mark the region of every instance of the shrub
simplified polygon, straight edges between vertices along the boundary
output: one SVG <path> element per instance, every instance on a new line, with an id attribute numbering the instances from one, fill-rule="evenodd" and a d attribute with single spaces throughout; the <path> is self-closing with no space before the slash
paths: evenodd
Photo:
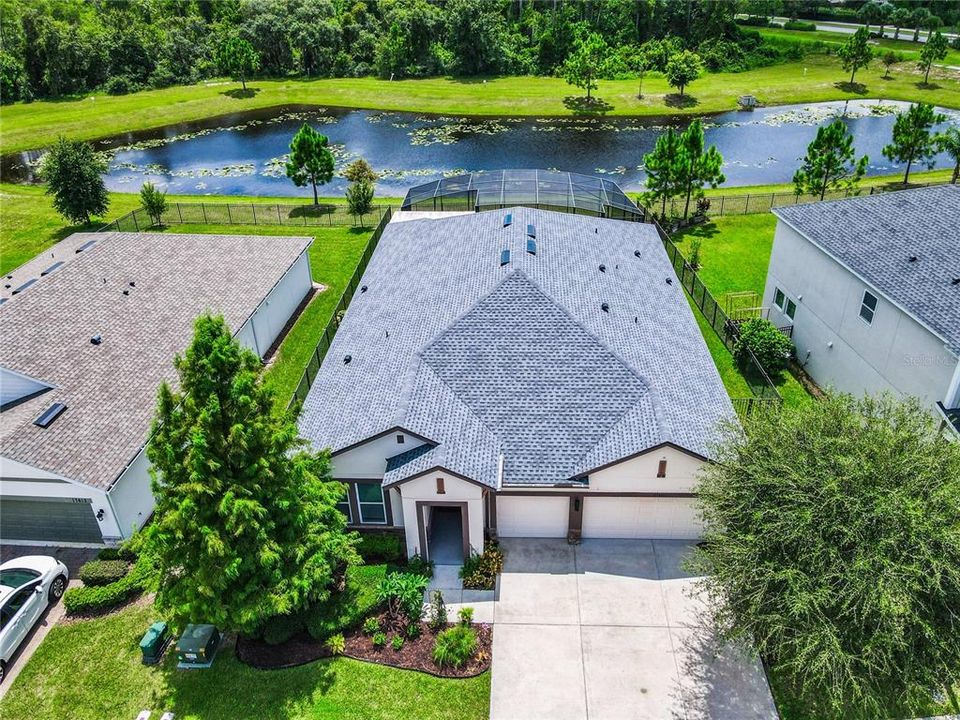
<path id="1" fill-rule="evenodd" d="M 458 611 L 458 616 L 460 624 L 466 626 L 470 626 L 472 623 L 474 612 L 474 608 L 470 607 L 463 607 Z"/>
<path id="2" fill-rule="evenodd" d="M 816 31 L 816 23 L 793 20 L 788 20 L 783 24 L 783 28 L 787 30 L 804 31 Z"/>
<path id="3" fill-rule="evenodd" d="M 101 549 L 97 554 L 96 560 L 124 560 L 128 562 L 135 562 L 137 558 L 137 554 L 126 545 L 118 547 L 110 547 Z"/>
<path id="4" fill-rule="evenodd" d="M 415 622 L 408 625 L 406 629 L 406 634 L 409 639 L 414 639 L 420 636 L 421 632 L 421 628 L 419 622 Z"/>
<path id="5" fill-rule="evenodd" d="M 406 571 L 410 573 L 420 575 L 429 579 L 433 577 L 434 567 L 433 561 L 428 561 L 422 558 L 419 554 L 416 554 L 408 560 Z"/>
<path id="6" fill-rule="evenodd" d="M 770 27 L 772 24 L 767 17 L 755 16 L 749 16 L 747 17 L 737 19 L 737 23 L 741 25 L 753 27 Z"/>
<path id="7" fill-rule="evenodd" d="M 430 617 L 429 626 L 434 630 L 444 627 L 447 623 L 447 610 L 441 590 L 436 590 L 432 593 L 430 605 Z"/>
<path id="8" fill-rule="evenodd" d="M 392 637 L 391 642 L 391 646 L 394 651 L 398 652 L 403 648 L 405 641 L 403 635 L 397 634 Z"/>
<path id="9" fill-rule="evenodd" d="M 346 585 L 343 591 L 334 593 L 324 602 L 311 606 L 304 614 L 306 629 L 314 639 L 324 639 L 336 633 L 360 626 L 366 617 L 372 614 L 378 607 L 377 592 L 378 584 L 385 575 L 386 569 L 384 565 L 363 565 L 349 567 L 346 572 Z"/>
<path id="10" fill-rule="evenodd" d="M 743 323 L 739 328 L 740 333 L 735 345 L 734 352 L 735 356 L 739 362 L 744 362 L 749 355 L 747 349 L 751 350 L 759 363 L 769 373 L 778 373 L 785 367 L 793 347 L 792 342 L 769 321 L 761 318 L 753 318 Z"/>
<path id="11" fill-rule="evenodd" d="M 402 550 L 400 538 L 395 535 L 373 534 L 361 534 L 357 550 L 366 563 L 395 562 L 401 558 Z"/>
<path id="12" fill-rule="evenodd" d="M 78 575 L 83 584 L 90 587 L 104 586 L 119 581 L 129 573 L 130 566 L 126 561 L 118 559 L 111 560 L 93 560 L 83 564 L 80 568 Z"/>
<path id="13" fill-rule="evenodd" d="M 141 204 L 143 208 L 149 216 L 153 225 L 160 225 L 162 220 L 162 215 L 166 212 L 168 205 L 165 192 L 157 189 L 154 184 L 150 182 L 145 182 L 141 188 L 140 193 Z"/>
<path id="14" fill-rule="evenodd" d="M 698 270 L 701 265 L 701 249 L 702 239 L 698 236 L 694 236 L 691 241 L 689 257 L 689 264 L 694 270 Z"/>
<path id="15" fill-rule="evenodd" d="M 124 577 L 108 585 L 96 586 L 84 586 L 68 589 L 63 598 L 65 608 L 68 614 L 73 614 L 105 610 L 116 606 L 126 601 L 145 590 L 150 586 L 154 571 L 153 565 L 142 558 Z"/>
<path id="16" fill-rule="evenodd" d="M 140 89 L 141 85 L 128 76 L 122 75 L 110 77 L 103 86 L 105 91 L 110 95 L 125 95 Z"/>
<path id="17" fill-rule="evenodd" d="M 345 640 L 343 634 L 339 633 L 332 636 L 325 641 L 325 646 L 333 656 L 337 656 L 342 655 L 345 650 Z"/>
<path id="18" fill-rule="evenodd" d="M 380 584 L 377 595 L 379 601 L 386 604 L 387 614 L 390 619 L 396 621 L 405 618 L 410 621 L 418 621 L 422 615 L 423 601 L 423 593 L 428 583 L 427 579 L 421 575 L 409 573 L 394 572 L 389 574 Z"/>
<path id="19" fill-rule="evenodd" d="M 264 622 L 260 631 L 263 639 L 266 643 L 274 645 L 284 643 L 304 630 L 305 625 L 302 613 L 295 613 L 293 614 L 279 615 L 271 617 Z"/>
<path id="20" fill-rule="evenodd" d="M 376 633 L 380 630 L 381 626 L 379 619 L 376 617 L 371 616 L 366 619 L 363 624 L 363 630 L 364 634 L 372 635 Z"/>
<path id="21" fill-rule="evenodd" d="M 498 545 L 494 543 L 488 543 L 482 554 L 474 554 L 466 559 L 460 573 L 465 588 L 470 589 L 490 590 L 494 589 L 496 577 L 502 570 L 503 562 L 503 555 Z"/>
<path id="22" fill-rule="evenodd" d="M 449 666 L 460 668 L 472 657 L 476 649 L 477 639 L 475 629 L 461 625 L 443 631 L 437 635 L 433 651 L 433 660 L 440 667 Z"/>
<path id="23" fill-rule="evenodd" d="M 386 635 L 383 631 L 379 631 L 374 633 L 372 639 L 372 643 L 375 648 L 383 648 L 386 644 Z"/>

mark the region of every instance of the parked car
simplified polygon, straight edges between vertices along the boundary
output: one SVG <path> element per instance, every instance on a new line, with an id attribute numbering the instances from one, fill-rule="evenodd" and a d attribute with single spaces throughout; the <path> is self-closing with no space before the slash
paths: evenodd
<path id="1" fill-rule="evenodd" d="M 4 678 L 7 664 L 48 605 L 55 603 L 62 597 L 67 586 L 69 575 L 67 567 L 55 558 L 46 556 L 24 556 L 0 564 L 0 683 Z"/>

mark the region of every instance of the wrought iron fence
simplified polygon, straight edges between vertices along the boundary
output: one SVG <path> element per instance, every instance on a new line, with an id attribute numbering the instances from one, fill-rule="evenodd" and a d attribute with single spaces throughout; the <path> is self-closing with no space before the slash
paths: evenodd
<path id="1" fill-rule="evenodd" d="M 382 221 L 385 214 L 391 212 L 391 206 L 383 205 L 373 206 L 370 212 L 360 216 L 350 213 L 348 206 L 333 204 L 310 205 L 306 204 L 208 203 L 192 203 L 170 202 L 158 221 L 142 208 L 128 213 L 99 229 L 100 232 L 120 231 L 129 232 L 142 232 L 158 225 L 185 225 L 189 224 L 311 227 L 336 226 L 373 226 Z"/>
<path id="2" fill-rule="evenodd" d="M 342 295 L 309 360 L 288 407 L 292 408 L 304 401 L 324 359 L 355 292 L 359 285 L 363 274 L 375 250 L 385 228 L 392 216 L 392 208 L 386 207 L 377 226 L 368 241 L 360 258 L 359 262 Z"/>

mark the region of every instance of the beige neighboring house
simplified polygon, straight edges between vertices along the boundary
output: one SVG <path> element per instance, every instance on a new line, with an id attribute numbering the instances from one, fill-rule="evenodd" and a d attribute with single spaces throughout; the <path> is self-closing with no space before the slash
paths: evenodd
<path id="1" fill-rule="evenodd" d="M 458 563 L 466 554 L 482 550 L 485 537 L 699 538 L 702 530 L 694 504 L 698 471 L 709 458 L 718 421 L 734 418 L 732 406 L 656 230 L 648 224 L 519 207 L 440 217 L 401 212 L 385 229 L 303 406 L 300 431 L 317 448 L 332 448 L 334 476 L 350 487 L 340 506 L 355 528 L 391 530 L 405 535 L 407 551 L 441 563 Z"/>
<path id="2" fill-rule="evenodd" d="M 111 544 L 128 537 L 148 519 L 154 506 L 145 450 L 159 383 L 176 379 L 172 359 L 189 345 L 195 318 L 206 311 L 223 315 L 241 343 L 263 357 L 312 287 L 308 250 L 312 238 L 122 233 L 75 234 L 6 276 L 0 297 L 0 532 L 3 543 Z"/>

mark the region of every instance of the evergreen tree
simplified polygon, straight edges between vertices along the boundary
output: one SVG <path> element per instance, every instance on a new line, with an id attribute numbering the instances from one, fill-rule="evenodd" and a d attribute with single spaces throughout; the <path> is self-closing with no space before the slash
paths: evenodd
<path id="1" fill-rule="evenodd" d="M 839 48 L 837 53 L 840 58 L 842 69 L 851 71 L 849 83 L 853 84 L 857 70 L 867 65 L 873 57 L 873 50 L 869 44 L 869 34 L 866 28 L 859 28 L 854 35 Z"/>
<path id="2" fill-rule="evenodd" d="M 894 51 L 890 50 L 883 54 L 881 58 L 881 61 L 884 66 L 885 70 L 883 78 L 888 80 L 890 76 L 890 68 L 900 60 L 899 56 Z"/>
<path id="3" fill-rule="evenodd" d="M 665 70 L 666 78 L 670 86 L 678 88 L 680 97 L 684 96 L 684 88 L 699 77 L 703 71 L 703 64 L 699 55 L 688 50 L 684 50 L 671 56 L 667 63 Z"/>
<path id="4" fill-rule="evenodd" d="M 952 126 L 945 131 L 937 136 L 937 142 L 940 150 L 947 153 L 954 160 L 954 165 L 951 182 L 956 185 L 960 176 L 960 127 L 956 126 Z"/>
<path id="5" fill-rule="evenodd" d="M 305 186 L 308 182 L 312 185 L 314 205 L 319 205 L 317 185 L 329 182 L 333 177 L 335 163 L 334 158 L 328 147 L 328 138 L 305 123 L 291 141 L 289 158 L 286 164 L 286 175 L 299 187 Z"/>
<path id="6" fill-rule="evenodd" d="M 675 160 L 675 175 L 678 189 L 685 197 L 684 218 L 688 217 L 691 198 L 703 197 L 702 189 L 705 184 L 715 188 L 726 180 L 722 170 L 723 158 L 714 144 L 705 150 L 704 134 L 701 122 L 699 118 L 692 122 L 679 138 L 680 151 Z"/>
<path id="7" fill-rule="evenodd" d="M 360 218 L 361 228 L 363 225 L 363 215 L 371 211 L 374 194 L 374 185 L 366 179 L 362 179 L 355 182 L 351 183 L 346 192 L 346 197 L 350 213 Z"/>
<path id="8" fill-rule="evenodd" d="M 932 159 L 938 150 L 938 141 L 936 136 L 930 133 L 934 124 L 942 122 L 946 119 L 944 115 L 935 112 L 932 105 L 924 103 L 913 105 L 905 112 L 897 113 L 892 134 L 892 142 L 883 148 L 883 155 L 889 159 L 898 162 L 906 162 L 903 184 L 907 184 L 911 167 L 914 162 L 925 162 L 932 168 Z"/>
<path id="9" fill-rule="evenodd" d="M 247 40 L 235 36 L 227 39 L 219 46 L 216 57 L 217 64 L 221 71 L 232 77 L 240 79 L 244 91 L 246 91 L 245 81 L 248 76 L 256 72 L 260 66 L 260 56 Z"/>
<path id="10" fill-rule="evenodd" d="M 934 63 L 942 60 L 947 57 L 948 49 L 948 44 L 946 38 L 938 31 L 927 39 L 920 51 L 918 66 L 920 70 L 924 72 L 924 85 L 928 84 L 930 71 Z"/>
<path id="11" fill-rule="evenodd" d="M 262 384 L 262 361 L 233 338 L 222 317 L 198 317 L 191 346 L 173 361 L 179 377 L 179 390 L 162 384 L 147 454 L 151 463 L 156 507 L 153 522 L 146 528 L 146 547 L 161 569 L 157 604 L 178 627 L 191 622 L 213 623 L 223 630 L 253 635 L 272 616 L 293 613 L 328 598 L 336 580 L 348 564 L 360 561 L 354 548 L 356 537 L 345 532 L 346 518 L 335 506 L 345 490 L 342 484 L 330 481 L 329 454 L 307 451 L 292 416 L 277 410 L 273 394 Z"/>
<path id="12" fill-rule="evenodd" d="M 591 33 L 578 40 L 574 50 L 564 63 L 562 67 L 562 74 L 567 83 L 586 90 L 587 102 L 591 101 L 591 91 L 598 87 L 598 79 L 604 72 L 610 56 L 610 48 L 598 33 Z"/>
<path id="13" fill-rule="evenodd" d="M 668 128 L 666 132 L 657 138 L 654 149 L 643 157 L 644 168 L 647 176 L 645 182 L 647 190 L 644 194 L 644 203 L 648 206 L 659 201 L 661 205 L 661 215 L 666 217 L 666 203 L 679 193 L 676 168 L 676 161 L 680 151 L 680 135 L 672 128 Z"/>
<path id="14" fill-rule="evenodd" d="M 46 184 L 46 193 L 53 195 L 54 208 L 64 217 L 75 224 L 84 223 L 89 225 L 92 216 L 102 216 L 107 212 L 109 197 L 101 175 L 107 171 L 107 164 L 87 143 L 65 139 L 61 135 L 43 158 L 39 173 Z"/>
<path id="15" fill-rule="evenodd" d="M 866 170 L 869 158 L 865 155 L 856 161 L 853 139 L 842 120 L 838 119 L 829 125 L 818 129 L 816 137 L 809 145 L 802 164 L 793 177 L 796 195 L 810 194 L 818 196 L 821 201 L 829 190 L 845 189 L 849 190 L 856 187 Z"/>

